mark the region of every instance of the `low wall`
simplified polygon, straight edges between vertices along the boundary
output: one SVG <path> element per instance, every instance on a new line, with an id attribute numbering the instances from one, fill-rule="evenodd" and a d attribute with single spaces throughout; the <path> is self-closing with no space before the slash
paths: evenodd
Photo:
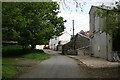
<path id="1" fill-rule="evenodd" d="M 76 50 L 78 55 L 80 54 L 89 55 L 90 55 L 90 49 L 88 45 L 87 47 L 81 48 Z"/>

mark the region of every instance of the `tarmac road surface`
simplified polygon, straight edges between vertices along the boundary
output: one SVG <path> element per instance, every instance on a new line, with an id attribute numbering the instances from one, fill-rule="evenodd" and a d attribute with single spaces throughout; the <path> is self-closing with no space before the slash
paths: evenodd
<path id="1" fill-rule="evenodd" d="M 58 54 L 57 52 L 50 50 L 44 50 L 45 52 L 51 55 L 51 58 L 47 60 L 43 61 L 36 66 L 35 68 L 31 70 L 27 73 L 23 74 L 20 76 L 18 77 L 21 78 L 87 78 L 88 76 L 84 74 L 83 73 L 80 69 L 79 66 L 76 61 L 66 56 Z"/>

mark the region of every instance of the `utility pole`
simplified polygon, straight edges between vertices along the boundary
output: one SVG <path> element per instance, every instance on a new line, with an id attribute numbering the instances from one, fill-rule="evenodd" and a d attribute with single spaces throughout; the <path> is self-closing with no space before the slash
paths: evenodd
<path id="1" fill-rule="evenodd" d="M 74 37 L 74 19 L 73 21 L 73 39 Z"/>
<path id="2" fill-rule="evenodd" d="M 75 49 L 75 41 L 74 30 L 74 19 L 73 21 L 73 50 L 74 54 L 76 54 Z"/>

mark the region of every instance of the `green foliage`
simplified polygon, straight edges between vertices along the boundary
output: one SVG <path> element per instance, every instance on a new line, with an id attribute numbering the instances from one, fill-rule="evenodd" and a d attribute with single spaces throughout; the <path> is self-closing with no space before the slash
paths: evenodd
<path id="1" fill-rule="evenodd" d="M 57 15 L 59 12 L 59 5 L 55 2 L 3 2 L 2 7 L 2 25 L 3 35 L 3 40 L 16 40 L 22 45 L 26 45 L 30 44 L 32 45 L 48 43 L 48 40 L 54 35 L 61 35 L 61 31 L 62 33 L 64 30 L 64 22 L 65 22 L 62 17 L 58 17 Z"/>
<path id="2" fill-rule="evenodd" d="M 30 48 L 26 49 L 22 49 L 21 46 L 17 45 L 3 45 L 2 52 L 3 52 L 2 56 L 5 58 L 6 57 L 7 58 L 11 57 L 10 58 L 14 57 L 15 58 L 19 57 L 18 58 L 20 57 L 29 59 L 42 60 L 49 58 L 49 55 L 43 52 L 45 51 L 41 50 L 31 50 Z"/>
<path id="3" fill-rule="evenodd" d="M 7 51 L 14 50 L 18 50 L 23 48 L 19 45 L 4 45 L 3 43 L 2 47 L 2 51 L 3 53 Z"/>
<path id="4" fill-rule="evenodd" d="M 109 8 L 111 7 L 103 5 L 99 7 L 98 8 L 95 13 L 97 17 L 98 16 L 104 19 L 105 19 L 104 26 L 102 27 L 102 31 L 107 33 L 111 35 L 120 35 L 119 30 L 120 32 L 120 24 L 119 26 L 120 22 L 119 18 L 120 16 L 120 5 L 117 5 L 119 3 L 120 3 L 120 2 L 116 2 L 117 3 L 115 7 L 114 7 L 110 9 Z"/>
<path id="5" fill-rule="evenodd" d="M 23 48 L 22 50 L 22 46 L 18 45 L 4 45 L 3 43 L 2 48 L 2 57 L 18 57 L 24 54 L 26 54 L 26 52 Z M 28 47 L 27 46 L 27 48 L 28 48 Z"/>

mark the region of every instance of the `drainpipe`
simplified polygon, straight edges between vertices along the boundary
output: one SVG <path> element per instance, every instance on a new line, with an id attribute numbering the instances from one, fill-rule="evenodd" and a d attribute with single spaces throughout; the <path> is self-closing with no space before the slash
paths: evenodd
<path id="1" fill-rule="evenodd" d="M 108 60 L 108 36 L 107 38 L 108 34 L 106 32 L 106 56 L 107 58 L 106 59 Z"/>
<path id="2" fill-rule="evenodd" d="M 106 59 L 108 60 L 108 42 L 107 41 L 108 41 L 107 37 L 108 39 L 107 34 L 106 32 L 106 56 L 107 58 Z M 107 25 L 107 19 L 108 15 L 106 17 L 106 27 Z M 108 10 L 107 13 L 108 14 Z"/>

